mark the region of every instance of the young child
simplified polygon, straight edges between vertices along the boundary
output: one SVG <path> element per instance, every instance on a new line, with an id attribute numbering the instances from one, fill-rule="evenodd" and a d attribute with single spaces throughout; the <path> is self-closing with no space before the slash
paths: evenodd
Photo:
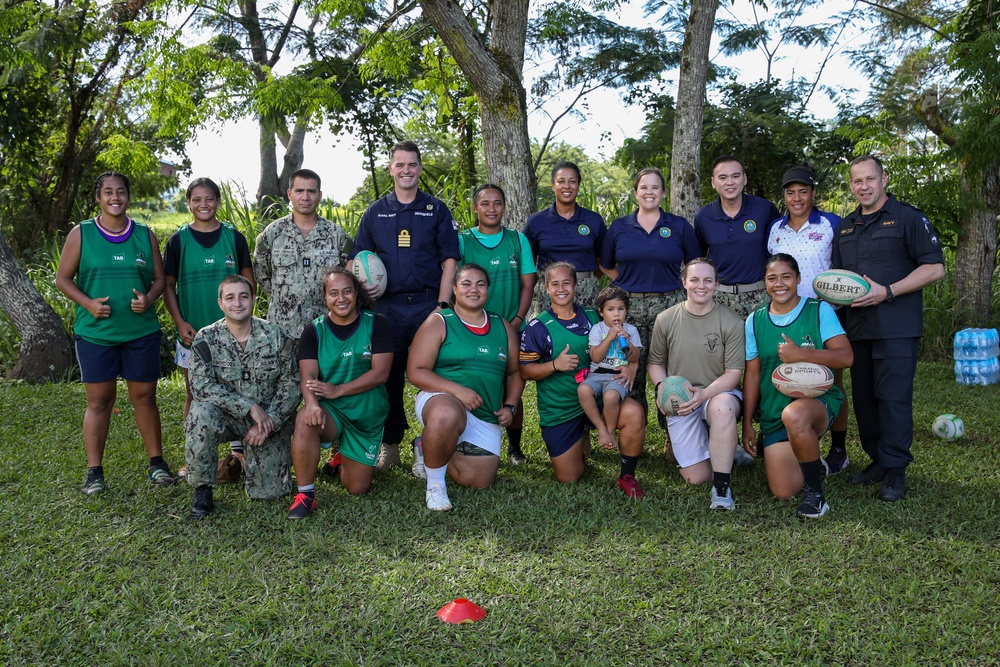
<path id="1" fill-rule="evenodd" d="M 600 445 L 606 449 L 615 449 L 618 445 L 615 433 L 621 403 L 634 382 L 641 345 L 639 333 L 635 326 L 625 322 L 630 302 L 628 294 L 622 288 L 611 286 L 602 290 L 595 299 L 595 306 L 603 320 L 591 328 L 589 336 L 590 371 L 578 388 L 578 397 L 585 414 L 597 430 Z M 603 397 L 603 414 L 597 403 L 598 396 Z"/>

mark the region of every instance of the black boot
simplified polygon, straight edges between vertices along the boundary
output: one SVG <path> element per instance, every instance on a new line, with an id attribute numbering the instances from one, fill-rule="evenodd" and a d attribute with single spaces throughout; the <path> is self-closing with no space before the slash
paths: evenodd
<path id="1" fill-rule="evenodd" d="M 195 520 L 200 520 L 205 518 L 214 511 L 213 492 L 212 486 L 208 485 L 203 485 L 195 488 L 190 511 L 191 518 Z"/>

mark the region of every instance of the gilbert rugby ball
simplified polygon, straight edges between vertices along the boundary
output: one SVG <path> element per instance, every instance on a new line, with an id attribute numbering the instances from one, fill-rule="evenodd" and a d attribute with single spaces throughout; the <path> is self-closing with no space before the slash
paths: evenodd
<path id="1" fill-rule="evenodd" d="M 373 286 L 377 286 L 376 298 L 383 295 L 387 287 L 386 267 L 376 253 L 362 249 L 355 257 L 352 264 L 352 272 L 366 288 Z"/>
<path id="2" fill-rule="evenodd" d="M 964 434 L 964 423 L 962 419 L 953 414 L 942 414 L 935 419 L 932 426 L 932 430 L 935 435 L 947 441 L 953 441 L 961 438 Z"/>
<path id="3" fill-rule="evenodd" d="M 669 376 L 663 382 L 662 388 L 657 398 L 657 405 L 667 417 L 676 415 L 680 405 L 691 399 L 693 390 L 693 387 L 688 380 L 680 376 Z"/>
<path id="4" fill-rule="evenodd" d="M 819 396 L 825 393 L 833 386 L 834 374 L 829 368 L 818 364 L 807 362 L 795 362 L 793 363 L 783 363 L 776 367 L 771 376 L 772 382 L 777 390 L 787 396 L 794 398 L 811 398 Z"/>
<path id="5" fill-rule="evenodd" d="M 832 269 L 820 273 L 813 279 L 813 289 L 820 298 L 833 304 L 844 305 L 852 303 L 855 299 L 867 295 L 871 288 L 869 282 L 859 274 L 844 269 Z"/>

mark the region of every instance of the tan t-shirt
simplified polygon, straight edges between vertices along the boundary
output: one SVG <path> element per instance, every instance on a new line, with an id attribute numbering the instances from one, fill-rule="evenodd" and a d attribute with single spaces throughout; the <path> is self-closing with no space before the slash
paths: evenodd
<path id="1" fill-rule="evenodd" d="M 688 312 L 683 302 L 660 313 L 655 320 L 648 355 L 648 363 L 666 366 L 668 376 L 680 375 L 689 380 L 695 387 L 706 387 L 723 374 L 726 369 L 745 369 L 744 324 L 737 314 L 724 305 L 718 304 L 706 315 L 697 316 Z"/>

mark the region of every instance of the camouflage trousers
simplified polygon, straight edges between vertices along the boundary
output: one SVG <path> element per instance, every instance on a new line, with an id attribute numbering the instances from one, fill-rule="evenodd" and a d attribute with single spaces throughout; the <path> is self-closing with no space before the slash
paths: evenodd
<path id="1" fill-rule="evenodd" d="M 243 438 L 255 422 L 248 416 L 240 419 L 232 418 L 212 403 L 193 401 L 185 425 L 186 447 L 185 457 L 188 470 L 187 480 L 191 486 L 214 485 L 216 480 L 219 442 Z M 289 419 L 279 430 L 275 432 L 259 446 L 252 446 L 245 443 L 243 463 L 246 493 L 251 499 L 272 500 L 289 494 L 292 489 L 291 472 L 291 438 L 295 419 Z"/>
<path id="2" fill-rule="evenodd" d="M 576 289 L 575 302 L 578 306 L 593 308 L 596 297 L 600 290 L 600 279 L 596 277 L 579 279 Z M 551 302 L 540 274 L 534 290 L 531 308 L 528 319 L 529 321 L 551 306 Z"/>
<path id="3" fill-rule="evenodd" d="M 717 303 L 727 306 L 731 309 L 745 321 L 752 313 L 763 305 L 770 302 L 765 289 L 761 289 L 753 291 L 737 294 L 733 294 L 716 291 L 714 299 Z"/>
<path id="4" fill-rule="evenodd" d="M 646 385 L 647 381 L 646 367 L 651 336 L 656 317 L 665 310 L 685 300 L 686 294 L 682 288 L 658 296 L 631 298 L 627 316 L 627 321 L 634 325 L 638 330 L 642 344 L 639 362 L 634 385 L 629 395 L 640 403 L 648 418 Z"/>

